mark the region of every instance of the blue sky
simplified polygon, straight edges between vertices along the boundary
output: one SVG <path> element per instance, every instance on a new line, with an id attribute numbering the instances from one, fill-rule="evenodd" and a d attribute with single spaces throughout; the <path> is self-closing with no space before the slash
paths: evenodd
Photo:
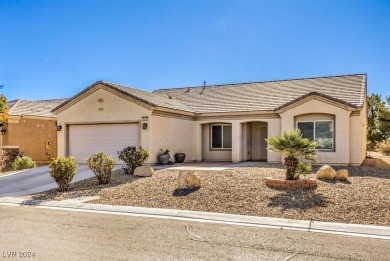
<path id="1" fill-rule="evenodd" d="M 32 100 L 71 97 L 97 80 L 105 80 L 130 86 L 145 90 L 202 85 L 204 80 L 209 84 L 235 83 L 361 73 L 368 73 L 368 91 L 378 93 L 384 96 L 390 95 L 390 1 L 338 1 L 326 0 L 290 1 L 273 0 L 268 1 L 230 0 L 221 1 L 205 0 L 181 1 L 143 0 L 112 1 L 108 0 L 79 1 L 35 0 L 0 0 L 0 84 L 6 85 L 2 91 L 10 101 L 19 98 Z"/>

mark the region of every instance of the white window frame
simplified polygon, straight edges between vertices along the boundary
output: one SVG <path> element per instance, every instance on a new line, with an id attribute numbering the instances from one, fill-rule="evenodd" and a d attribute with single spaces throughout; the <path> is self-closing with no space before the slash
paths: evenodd
<path id="1" fill-rule="evenodd" d="M 296 129 L 298 129 L 298 123 L 311 122 L 313 122 L 313 135 L 315 139 L 316 137 L 316 122 L 332 122 L 332 148 L 330 149 L 317 149 L 315 150 L 322 151 L 331 151 L 331 152 L 335 151 L 335 133 L 334 120 L 330 120 L 332 119 L 328 120 L 305 120 L 297 121 L 296 124 Z"/>
<path id="2" fill-rule="evenodd" d="M 231 146 L 230 148 L 224 148 L 223 143 L 223 134 L 224 134 L 223 130 L 224 126 L 232 126 L 232 124 L 210 124 L 210 148 L 213 150 L 232 150 Z M 222 128 L 222 133 L 221 137 L 222 141 L 221 140 L 222 147 L 220 148 L 215 148 L 211 145 L 213 145 L 213 139 L 212 141 L 213 133 L 213 126 L 221 126 Z"/>

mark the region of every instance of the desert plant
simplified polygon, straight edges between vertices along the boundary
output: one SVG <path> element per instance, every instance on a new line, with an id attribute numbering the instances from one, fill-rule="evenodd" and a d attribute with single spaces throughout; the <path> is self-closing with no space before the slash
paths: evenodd
<path id="1" fill-rule="evenodd" d="M 125 163 L 127 167 L 123 167 L 126 174 L 133 174 L 135 169 L 136 168 L 142 165 L 149 157 L 149 151 L 145 150 L 140 147 L 138 149 L 134 146 L 129 146 L 120 151 L 118 151 L 118 158 L 124 162 L 126 162 Z"/>
<path id="2" fill-rule="evenodd" d="M 312 169 L 310 163 L 306 162 L 299 161 L 297 168 L 297 173 L 302 174 L 310 174 Z"/>
<path id="3" fill-rule="evenodd" d="M 115 165 L 115 161 L 109 156 L 102 152 L 100 152 L 88 158 L 86 162 L 89 167 L 94 173 L 98 180 L 99 184 L 107 184 L 109 183 L 111 179 L 112 169 L 113 169 Z"/>
<path id="4" fill-rule="evenodd" d="M 267 149 L 274 152 L 281 154 L 285 157 L 284 165 L 286 170 L 286 180 L 292 180 L 299 179 L 299 173 L 298 169 L 299 163 L 301 159 L 305 159 L 311 161 L 316 161 L 316 152 L 315 148 L 319 145 L 317 142 L 302 137 L 302 132 L 298 129 L 288 132 L 285 131 L 282 136 L 277 136 L 272 138 L 266 139 L 269 146 Z"/>
<path id="5" fill-rule="evenodd" d="M 57 159 L 55 159 L 51 162 L 49 166 L 50 170 L 50 174 L 54 179 L 58 185 L 59 189 L 63 192 L 67 190 L 73 178 L 76 173 L 78 164 L 75 162 L 75 158 L 73 157 L 61 157 Z"/>
<path id="6" fill-rule="evenodd" d="M 390 154 L 390 140 L 386 140 L 388 141 L 383 141 L 378 144 L 378 151 L 384 155 L 389 156 Z"/>
<path id="7" fill-rule="evenodd" d="M 17 156 L 13 162 L 12 165 L 13 170 L 20 170 L 34 168 L 36 167 L 36 163 L 29 157 L 24 155 L 22 156 Z"/>

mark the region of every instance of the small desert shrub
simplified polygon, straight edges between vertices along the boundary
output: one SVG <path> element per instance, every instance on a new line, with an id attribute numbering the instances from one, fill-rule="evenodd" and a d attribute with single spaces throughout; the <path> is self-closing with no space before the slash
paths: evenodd
<path id="1" fill-rule="evenodd" d="M 13 171 L 14 170 L 20 170 L 34 168 L 36 167 L 36 163 L 29 157 L 24 155 L 22 156 L 17 156 L 12 164 Z"/>
<path id="2" fill-rule="evenodd" d="M 384 155 L 389 156 L 390 154 L 390 140 L 386 140 L 388 141 L 382 141 L 382 142 L 378 144 L 378 148 L 379 152 L 383 154 Z"/>
<path id="3" fill-rule="evenodd" d="M 77 164 L 74 157 L 61 157 L 57 159 L 56 159 L 51 162 L 49 166 L 50 170 L 50 174 L 54 179 L 58 185 L 59 189 L 63 192 L 67 190 L 77 170 Z"/>
<path id="4" fill-rule="evenodd" d="M 316 148 L 320 144 L 316 142 L 303 137 L 303 135 L 299 129 L 298 129 L 287 132 L 286 131 L 280 136 L 275 136 L 275 137 L 266 139 L 269 146 L 267 149 L 274 152 L 281 154 L 285 159 L 284 164 L 285 168 L 286 180 L 295 180 L 299 179 L 300 172 L 299 168 L 300 162 L 304 159 L 310 161 L 316 161 Z M 302 169 L 303 167 L 302 163 L 301 165 Z"/>
<path id="5" fill-rule="evenodd" d="M 298 164 L 297 169 L 297 173 L 302 174 L 310 174 L 312 169 L 311 166 L 311 164 L 309 163 L 304 162 L 300 161 Z"/>
<path id="6" fill-rule="evenodd" d="M 99 184 L 107 184 L 109 183 L 111 179 L 112 169 L 113 169 L 115 165 L 115 161 L 109 156 L 102 152 L 101 152 L 89 157 L 86 161 L 89 167 L 95 174 L 98 180 Z"/>
<path id="7" fill-rule="evenodd" d="M 124 168 L 125 173 L 128 174 L 133 174 L 135 169 L 136 168 L 142 165 L 149 157 L 149 151 L 145 150 L 140 147 L 138 149 L 134 146 L 129 146 L 118 152 L 118 158 L 123 161 L 124 161 L 127 166 L 127 167 Z"/>

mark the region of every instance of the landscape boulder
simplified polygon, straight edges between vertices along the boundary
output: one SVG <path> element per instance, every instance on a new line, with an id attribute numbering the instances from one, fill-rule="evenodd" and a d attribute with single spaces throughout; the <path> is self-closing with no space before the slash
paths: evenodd
<path id="1" fill-rule="evenodd" d="M 341 181 L 345 181 L 348 180 L 348 170 L 346 169 L 342 169 L 338 171 L 337 171 L 336 175 L 336 179 Z"/>
<path id="2" fill-rule="evenodd" d="M 134 171 L 134 176 L 146 177 L 150 177 L 152 176 L 154 172 L 152 168 L 149 166 L 139 166 L 141 167 L 137 167 Z"/>
<path id="3" fill-rule="evenodd" d="M 195 175 L 195 170 L 180 170 L 176 181 L 176 188 L 179 189 L 187 189 L 200 188 L 201 186 L 201 182 L 200 178 Z"/>
<path id="4" fill-rule="evenodd" d="M 316 178 L 319 179 L 332 180 L 336 178 L 336 174 L 337 174 L 335 170 L 331 167 L 327 165 L 324 165 L 318 170 L 316 174 Z"/>

